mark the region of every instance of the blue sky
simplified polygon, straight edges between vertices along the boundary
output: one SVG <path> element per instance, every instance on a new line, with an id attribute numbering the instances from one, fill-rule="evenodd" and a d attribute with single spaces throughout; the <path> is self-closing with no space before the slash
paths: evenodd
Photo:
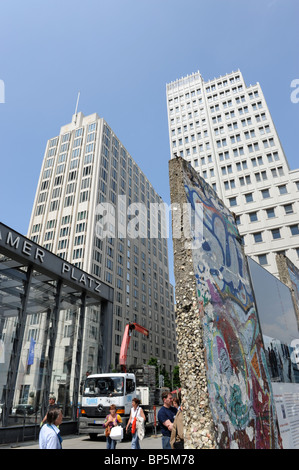
<path id="1" fill-rule="evenodd" d="M 62 0 L 0 0 L 0 79 L 5 83 L 5 103 L 0 103 L 1 207 L 1 221 L 26 235 L 47 138 L 58 135 L 61 126 L 71 121 L 79 89 L 81 94 L 79 108 L 85 115 L 96 112 L 106 120 L 165 201 L 170 202 L 168 175 L 169 148 L 166 106 L 166 83 L 199 70 L 206 81 L 240 68 L 247 85 L 260 82 L 291 168 L 298 168 L 299 103 L 291 102 L 291 82 L 299 77 L 298 45 L 299 33 L 298 23 L 299 5 L 298 0 L 183 0 Z"/>

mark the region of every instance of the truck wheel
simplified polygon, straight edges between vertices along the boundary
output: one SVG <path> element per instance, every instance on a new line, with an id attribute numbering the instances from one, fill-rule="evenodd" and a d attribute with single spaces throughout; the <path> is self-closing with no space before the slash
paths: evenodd
<path id="1" fill-rule="evenodd" d="M 89 434 L 90 440 L 92 440 L 93 441 L 97 439 L 97 434 L 95 433 L 91 433 Z"/>

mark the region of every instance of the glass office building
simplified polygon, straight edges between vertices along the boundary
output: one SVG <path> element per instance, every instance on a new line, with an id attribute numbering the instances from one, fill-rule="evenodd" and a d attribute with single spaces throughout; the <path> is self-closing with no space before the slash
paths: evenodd
<path id="1" fill-rule="evenodd" d="M 98 361 L 99 369 L 107 369 L 111 363 L 110 350 L 106 343 L 111 338 L 113 305 L 113 288 L 101 282 L 91 275 L 74 266 L 6 226 L 0 223 L 0 404 L 1 427 L 14 426 L 23 423 L 26 418 L 26 424 L 39 422 L 46 412 L 49 394 L 53 393 L 63 412 L 65 419 L 76 419 L 82 373 L 82 364 L 87 363 L 88 337 L 83 344 L 83 332 L 91 326 L 87 321 L 86 311 L 96 311 L 99 316 L 97 322 L 101 326 L 98 337 L 99 345 Z"/>

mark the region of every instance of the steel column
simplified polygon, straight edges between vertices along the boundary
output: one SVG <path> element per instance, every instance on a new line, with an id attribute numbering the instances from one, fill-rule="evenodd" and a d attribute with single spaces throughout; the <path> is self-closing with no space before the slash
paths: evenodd
<path id="1" fill-rule="evenodd" d="M 14 341 L 10 358 L 10 363 L 7 376 L 7 383 L 5 397 L 4 396 L 5 404 L 3 415 L 3 426 L 7 426 L 9 412 L 12 407 L 17 377 L 21 355 L 24 334 L 26 323 L 27 311 L 27 307 L 32 276 L 33 271 L 33 267 L 29 264 L 26 275 L 26 280 L 24 283 L 24 294 L 21 295 L 21 307 L 19 311 Z"/>
<path id="2" fill-rule="evenodd" d="M 46 369 L 44 385 L 44 391 L 42 400 L 41 409 L 42 416 L 46 415 L 48 404 L 48 398 L 50 391 L 51 380 L 52 374 L 54 354 L 58 328 L 58 324 L 60 309 L 62 290 L 62 282 L 60 279 L 57 283 L 55 299 L 55 305 L 51 313 L 50 318 L 51 326 L 49 329 L 49 345 L 47 365 Z"/>

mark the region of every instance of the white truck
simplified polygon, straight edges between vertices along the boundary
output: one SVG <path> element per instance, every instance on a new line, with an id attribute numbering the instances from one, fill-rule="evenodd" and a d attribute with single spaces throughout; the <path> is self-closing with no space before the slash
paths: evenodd
<path id="1" fill-rule="evenodd" d="M 91 439 L 95 439 L 98 434 L 104 434 L 105 429 L 103 425 L 106 417 L 109 413 L 110 405 L 115 404 L 117 413 L 122 417 L 122 426 L 125 427 L 129 418 L 132 405 L 132 400 L 135 396 L 141 400 L 141 404 L 146 416 L 146 424 L 154 423 L 155 415 L 154 403 L 155 397 L 155 367 L 143 365 L 135 368 L 134 373 L 127 372 L 119 373 L 106 373 L 89 375 L 85 381 L 83 389 L 81 411 L 79 419 L 79 433 L 88 434 Z"/>
<path id="2" fill-rule="evenodd" d="M 91 439 L 96 438 L 97 434 L 104 434 L 104 429 L 103 424 L 109 412 L 110 405 L 115 404 L 117 414 L 121 415 L 123 427 L 125 427 L 129 418 L 132 405 L 132 399 L 136 397 L 140 399 L 142 407 L 146 417 L 146 424 L 154 423 L 155 418 L 154 409 L 156 382 L 155 367 L 150 365 L 132 366 L 130 371 L 127 371 L 127 353 L 133 331 L 136 331 L 148 337 L 150 332 L 142 326 L 135 323 L 128 323 L 125 328 L 120 351 L 120 361 L 121 373 L 106 373 L 89 375 L 84 384 L 84 389 L 82 394 L 81 411 L 79 419 L 79 433 L 89 434 Z"/>

